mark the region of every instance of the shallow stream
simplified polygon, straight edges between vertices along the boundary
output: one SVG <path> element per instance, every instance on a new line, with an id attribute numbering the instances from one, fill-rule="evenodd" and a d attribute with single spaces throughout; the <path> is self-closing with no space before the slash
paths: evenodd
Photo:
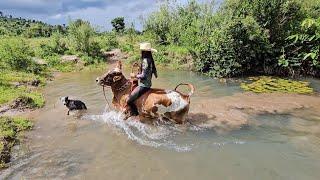
<path id="1" fill-rule="evenodd" d="M 176 179 L 190 180 L 197 179 L 320 179 L 320 118 L 318 111 L 303 108 L 292 113 L 248 115 L 248 125 L 227 131 L 217 131 L 213 128 L 205 128 L 190 124 L 183 126 L 168 124 L 160 122 L 155 125 L 142 124 L 135 121 L 123 121 L 121 114 L 114 111 L 104 112 L 106 104 L 100 87 L 95 84 L 95 78 L 104 73 L 100 71 L 89 71 L 91 72 L 72 73 L 64 74 L 48 85 L 44 91 L 47 101 L 46 107 L 32 114 L 35 120 L 35 127 L 33 131 L 27 133 L 27 139 L 25 144 L 15 151 L 16 155 L 10 168 L 1 172 L 0 178 L 17 179 Z M 241 92 L 238 82 L 230 80 L 225 83 L 189 72 L 161 70 L 159 79 L 154 80 L 154 86 L 170 89 L 174 88 L 176 84 L 187 81 L 193 83 L 197 90 L 191 100 L 191 112 L 195 110 L 199 113 L 198 105 L 209 100 L 214 103 L 215 99 L 232 96 L 237 93 Z M 66 109 L 59 101 L 59 97 L 68 95 L 84 101 L 89 109 L 85 112 L 66 115 Z M 315 88 L 319 88 L 320 83 L 317 79 L 312 81 Z M 111 95 L 109 91 L 106 96 L 111 100 Z"/>

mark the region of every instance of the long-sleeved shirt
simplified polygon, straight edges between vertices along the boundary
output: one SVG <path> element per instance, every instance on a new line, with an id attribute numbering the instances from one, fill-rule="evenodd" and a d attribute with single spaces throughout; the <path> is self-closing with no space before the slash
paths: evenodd
<path id="1" fill-rule="evenodd" d="M 150 88 L 152 85 L 152 75 L 153 69 L 152 64 L 153 64 L 151 59 L 147 58 L 143 58 L 145 59 L 142 59 L 141 70 L 142 70 L 141 74 L 139 74 L 138 73 L 137 78 L 140 79 L 140 86 L 145 87 L 146 87 Z"/>

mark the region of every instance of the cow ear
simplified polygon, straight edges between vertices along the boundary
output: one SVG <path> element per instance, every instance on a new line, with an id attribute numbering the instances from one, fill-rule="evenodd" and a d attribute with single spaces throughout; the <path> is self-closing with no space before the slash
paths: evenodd
<path id="1" fill-rule="evenodd" d="M 119 59 L 119 61 L 117 61 L 116 66 L 116 68 L 120 70 L 121 73 L 122 71 L 122 63 Z"/>
<path id="2" fill-rule="evenodd" d="M 119 81 L 122 77 L 120 76 L 114 76 L 113 78 L 113 82 Z"/>

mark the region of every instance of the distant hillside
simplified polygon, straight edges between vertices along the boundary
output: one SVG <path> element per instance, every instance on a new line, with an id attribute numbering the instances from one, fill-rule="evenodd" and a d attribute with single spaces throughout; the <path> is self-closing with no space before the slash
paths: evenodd
<path id="1" fill-rule="evenodd" d="M 26 19 L 20 17 L 18 18 L 14 17 L 11 15 L 4 15 L 0 10 L 0 35 L 10 35 L 14 36 L 21 35 L 29 38 L 32 37 L 47 37 L 51 36 L 53 32 L 59 32 L 64 33 L 66 29 L 65 25 L 52 25 L 45 23 L 41 21 Z"/>

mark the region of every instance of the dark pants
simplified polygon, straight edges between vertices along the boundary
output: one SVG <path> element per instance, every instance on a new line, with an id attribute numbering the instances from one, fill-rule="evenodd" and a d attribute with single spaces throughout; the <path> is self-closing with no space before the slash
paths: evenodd
<path id="1" fill-rule="evenodd" d="M 133 90 L 129 96 L 128 101 L 127 99 L 127 104 L 128 104 L 131 110 L 131 113 L 134 115 L 138 115 L 138 111 L 136 105 L 134 103 L 136 99 L 137 99 L 150 89 L 151 88 L 145 87 L 137 86 L 139 87 L 137 87 Z"/>

